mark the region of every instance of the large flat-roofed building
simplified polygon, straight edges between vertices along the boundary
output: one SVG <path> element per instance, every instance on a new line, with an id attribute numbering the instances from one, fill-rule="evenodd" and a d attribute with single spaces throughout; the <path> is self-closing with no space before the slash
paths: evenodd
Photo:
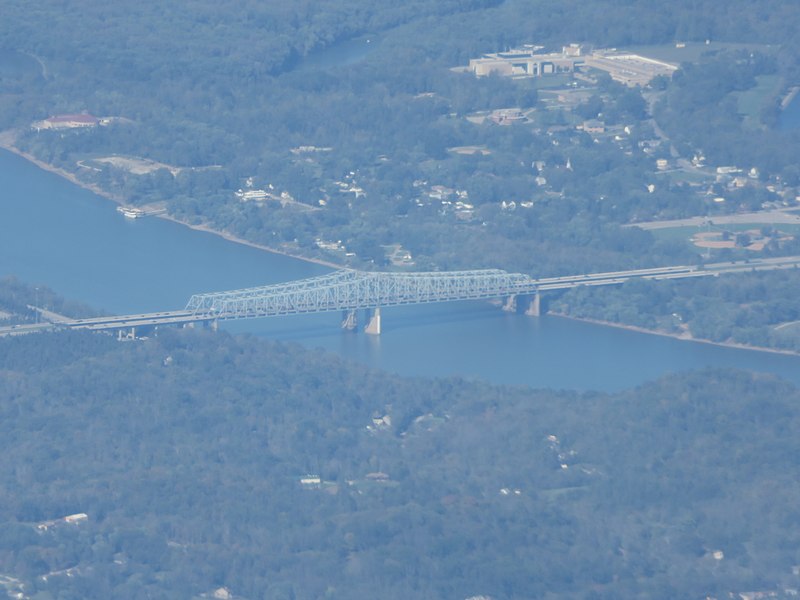
<path id="1" fill-rule="evenodd" d="M 577 64 L 582 64 L 583 60 L 580 46 L 574 45 L 563 48 L 561 53 L 540 53 L 543 47 L 529 45 L 521 48 L 499 53 L 486 54 L 479 58 L 470 60 L 468 69 L 478 76 L 485 76 L 495 73 L 502 76 L 523 77 L 538 77 L 562 73 L 570 73 L 574 71 Z"/>
<path id="2" fill-rule="evenodd" d="M 485 54 L 479 58 L 471 60 L 467 69 L 479 77 L 494 74 L 513 77 L 540 77 L 573 72 L 589 67 L 608 72 L 614 80 L 629 86 L 645 85 L 658 75 L 670 76 L 678 67 L 672 64 L 630 53 L 624 53 L 613 50 L 597 50 L 588 55 L 584 55 L 583 48 L 578 44 L 571 44 L 562 48 L 561 53 L 541 53 L 542 46 L 525 45 L 521 48 L 498 53 Z"/>
<path id="3" fill-rule="evenodd" d="M 586 57 L 585 66 L 608 72 L 614 80 L 629 86 L 642 86 L 648 84 L 655 76 L 664 75 L 670 77 L 678 67 L 672 64 L 630 53 L 618 53 L 611 51 L 596 51 L 590 56 Z"/>
<path id="4" fill-rule="evenodd" d="M 52 116 L 44 120 L 33 123 L 33 128 L 37 129 L 64 129 L 88 127 L 92 127 L 96 126 L 101 122 L 98 118 L 88 114 L 83 113 L 79 114 L 65 114 Z"/>

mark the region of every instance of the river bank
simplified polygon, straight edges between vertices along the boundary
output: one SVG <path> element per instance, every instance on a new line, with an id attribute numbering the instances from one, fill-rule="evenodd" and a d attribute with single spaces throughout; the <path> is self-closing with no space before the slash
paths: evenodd
<path id="1" fill-rule="evenodd" d="M 576 321 L 686 341 L 696 342 L 721 347 L 747 350 L 792 356 L 800 356 L 800 352 L 728 342 L 718 342 L 693 337 L 688 333 L 674 333 L 649 329 L 631 325 L 594 319 L 577 317 L 551 311 L 550 315 Z M 191 223 L 167 214 L 154 215 L 192 230 L 208 233 L 237 244 L 272 254 L 282 256 L 338 270 L 342 265 L 319 258 L 305 256 L 288 251 L 270 247 L 244 239 L 230 232 L 216 229 L 205 223 Z M 118 205 L 125 205 L 125 199 L 100 188 L 96 185 L 82 181 L 74 174 L 66 170 L 47 163 L 28 153 L 22 151 L 14 145 L 15 136 L 13 131 L 0 132 L 0 147 L 28 161 L 44 171 L 55 174 L 71 183 L 111 201 Z"/>
<path id="2" fill-rule="evenodd" d="M 27 160 L 41 169 L 59 176 L 84 189 L 86 189 L 100 196 L 110 200 L 120 205 L 124 204 L 124 199 L 120 196 L 110 193 L 96 185 L 82 181 L 74 174 L 66 170 L 45 162 L 32 155 L 21 150 L 14 145 L 16 138 L 16 132 L 12 130 L 0 132 L 0 148 L 4 149 Z"/>
<path id="3" fill-rule="evenodd" d="M 561 389 L 612 391 L 627 389 L 668 374 L 703 368 L 735 368 L 771 373 L 800 384 L 800 357 L 725 348 L 707 344 L 688 344 L 676 339 L 548 316 L 537 318 L 503 312 L 483 301 L 396 306 L 384 312 L 382 337 L 342 332 L 338 313 L 296 315 L 284 318 L 227 321 L 222 328 L 230 334 L 248 334 L 328 352 L 368 366 L 408 376 L 437 377 L 460 376 L 499 384 Z M 124 219 L 107 200 L 50 174 L 16 154 L 0 151 L 0 166 L 2 217 L 0 221 L 0 276 L 11 276 L 56 290 L 60 295 L 94 306 L 110 314 L 138 314 L 182 309 L 193 294 L 262 286 L 323 275 L 329 268 L 240 244 L 163 219 Z"/>
<path id="4" fill-rule="evenodd" d="M 781 109 L 784 110 L 791 104 L 800 91 L 800 86 L 794 86 L 789 89 L 787 93 L 782 99 L 780 105 Z"/>
<path id="5" fill-rule="evenodd" d="M 66 170 L 43 161 L 32 155 L 21 150 L 15 146 L 16 132 L 12 130 L 0 132 L 0 147 L 30 162 L 45 171 L 63 178 L 70 182 L 99 196 L 109 200 L 120 206 L 126 205 L 125 198 L 107 191 L 94 184 L 83 181 L 74 174 Z M 341 269 L 343 265 L 319 258 L 305 256 L 287 251 L 274 248 L 244 239 L 230 232 L 213 228 L 210 224 L 194 224 L 165 213 L 155 216 L 195 230 L 215 235 L 232 242 L 267 252 L 335 269 Z"/>
<path id="6" fill-rule="evenodd" d="M 800 352 L 789 350 L 750 345 L 732 342 L 719 342 L 692 336 L 690 332 L 673 333 L 668 331 L 652 329 L 631 325 L 621 323 L 583 317 L 578 317 L 564 313 L 556 312 L 548 312 L 547 315 L 567 319 L 573 321 L 587 323 L 642 333 L 652 335 L 670 338 L 678 340 L 711 345 L 719 347 L 753 351 L 784 355 L 789 356 L 800 356 Z"/>
<path id="7" fill-rule="evenodd" d="M 162 219 L 170 221 L 196 231 L 201 231 L 215 235 L 232 242 L 263 251 L 311 263 L 336 269 L 342 269 L 343 265 L 335 263 L 318 258 L 309 257 L 277 249 L 246 240 L 229 232 L 216 229 L 206 224 L 193 224 L 165 213 L 154 216 Z"/>

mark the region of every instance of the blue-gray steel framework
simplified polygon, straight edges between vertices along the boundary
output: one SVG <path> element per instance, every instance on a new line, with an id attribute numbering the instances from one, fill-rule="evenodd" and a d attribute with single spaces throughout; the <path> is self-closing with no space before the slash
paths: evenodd
<path id="1" fill-rule="evenodd" d="M 190 298 L 185 310 L 197 315 L 207 315 L 222 319 L 236 319 L 373 308 L 407 304 L 414 304 L 461 300 L 493 298 L 534 293 L 538 283 L 527 275 L 495 270 L 483 270 L 444 272 L 388 273 L 363 272 L 345 269 L 325 275 L 292 282 L 224 292 L 197 294 Z"/>

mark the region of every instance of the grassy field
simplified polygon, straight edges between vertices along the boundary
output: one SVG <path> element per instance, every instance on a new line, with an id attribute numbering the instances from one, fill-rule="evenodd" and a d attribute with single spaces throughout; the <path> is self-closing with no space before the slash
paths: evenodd
<path id="1" fill-rule="evenodd" d="M 694 235 L 707 230 L 706 227 L 698 227 L 687 226 L 680 227 L 661 229 L 650 231 L 656 239 L 674 242 L 682 242 L 688 248 L 697 251 L 701 251 L 690 241 Z"/>
<path id="2" fill-rule="evenodd" d="M 651 230 L 651 233 L 659 240 L 679 241 L 685 243 L 687 247 L 699 252 L 707 253 L 711 260 L 720 249 L 709 249 L 696 246 L 691 240 L 696 234 L 708 231 L 717 232 L 727 231 L 733 234 L 754 230 L 759 231 L 766 224 L 760 223 L 738 223 L 731 224 L 704 226 L 685 226 Z M 783 234 L 796 236 L 800 235 L 800 225 L 790 224 L 780 224 L 772 227 Z M 732 248 L 732 250 L 743 257 L 757 257 L 760 253 L 740 248 Z"/>
<path id="3" fill-rule="evenodd" d="M 757 82 L 756 86 L 744 92 L 736 93 L 739 113 L 744 116 L 744 125 L 752 129 L 760 128 L 760 115 L 763 108 L 777 96 L 781 89 L 782 83 L 780 76 L 776 75 L 763 75 L 756 78 Z"/>
<path id="4" fill-rule="evenodd" d="M 568 74 L 560 74 L 556 75 L 536 78 L 535 82 L 536 84 L 536 88 L 544 90 L 566 88 L 573 82 L 572 76 Z"/>
<path id="5" fill-rule="evenodd" d="M 663 171 L 656 171 L 655 175 L 658 177 L 669 177 L 674 183 L 705 184 L 711 182 L 715 179 L 714 175 L 696 171 L 690 171 L 683 169 L 673 169 L 675 170 Z"/>
<path id="6" fill-rule="evenodd" d="M 712 225 L 711 228 L 714 231 L 725 231 L 736 232 L 752 230 L 756 229 L 759 230 L 767 224 L 761 223 L 729 223 L 727 224 Z M 790 235 L 796 235 L 800 234 L 800 225 L 794 224 L 789 224 L 779 223 L 781 224 L 768 225 L 783 233 Z"/>

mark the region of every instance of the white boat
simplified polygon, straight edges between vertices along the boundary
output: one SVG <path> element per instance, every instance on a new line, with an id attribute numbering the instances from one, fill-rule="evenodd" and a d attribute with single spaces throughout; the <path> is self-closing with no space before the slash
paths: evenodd
<path id="1" fill-rule="evenodd" d="M 144 210 L 134 207 L 122 206 L 118 206 L 116 210 L 125 216 L 125 217 L 133 219 L 138 218 L 145 216 Z"/>

